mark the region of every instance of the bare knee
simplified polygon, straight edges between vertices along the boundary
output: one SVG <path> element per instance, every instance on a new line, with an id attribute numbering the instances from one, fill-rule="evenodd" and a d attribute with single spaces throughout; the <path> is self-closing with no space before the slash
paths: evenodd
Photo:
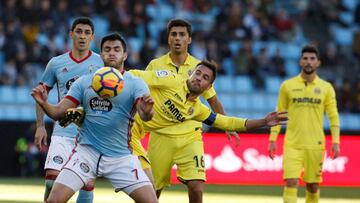
<path id="1" fill-rule="evenodd" d="M 306 183 L 307 192 L 308 191 L 311 193 L 316 193 L 317 192 L 319 188 L 319 184 L 317 183 Z"/>
<path id="2" fill-rule="evenodd" d="M 45 179 L 51 180 L 55 180 L 58 175 L 59 175 L 60 171 L 52 169 L 47 169 L 45 172 Z"/>
<path id="3" fill-rule="evenodd" d="M 298 186 L 298 179 L 287 179 L 285 180 L 286 182 L 286 187 L 295 188 L 299 187 Z"/>
<path id="4" fill-rule="evenodd" d="M 192 203 L 202 202 L 203 186 L 203 182 L 201 181 L 189 181 L 187 184 L 188 191 L 189 197 L 189 202 Z"/>

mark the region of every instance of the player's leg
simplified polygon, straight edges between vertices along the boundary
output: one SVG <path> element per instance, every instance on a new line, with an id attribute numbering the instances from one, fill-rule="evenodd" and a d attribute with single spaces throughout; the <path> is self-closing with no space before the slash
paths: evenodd
<path id="1" fill-rule="evenodd" d="M 189 201 L 189 203 L 202 203 L 203 195 L 203 185 L 204 181 L 200 180 L 191 180 L 186 183 L 188 191 Z"/>
<path id="2" fill-rule="evenodd" d="M 45 172 L 45 185 L 44 200 L 46 200 L 48 198 L 52 188 L 53 188 L 53 186 L 57 177 L 60 172 L 61 171 L 51 169 L 47 169 Z"/>
<path id="3" fill-rule="evenodd" d="M 83 186 L 80 190 L 77 198 L 76 203 L 92 203 L 94 198 L 93 192 L 94 190 L 95 184 L 95 180 L 88 182 L 84 187 Z"/>
<path id="4" fill-rule="evenodd" d="M 153 187 L 149 185 L 146 185 L 136 189 L 129 194 L 130 197 L 137 203 L 157 203 L 158 201 L 156 195 L 155 195 Z"/>
<path id="5" fill-rule="evenodd" d="M 138 158 L 141 164 L 141 166 L 143 170 L 153 185 L 155 190 L 155 188 L 153 174 L 152 174 L 150 162 L 148 158 L 143 156 L 138 156 Z"/>
<path id="6" fill-rule="evenodd" d="M 72 197 L 74 193 L 80 189 L 84 185 L 83 181 L 79 178 L 79 176 L 72 171 L 67 169 L 63 169 L 59 175 L 46 202 L 49 203 L 59 203 L 66 202 Z"/>
<path id="7" fill-rule="evenodd" d="M 309 203 L 315 203 L 319 202 L 320 195 L 319 184 L 322 180 L 322 168 L 324 156 L 325 151 L 321 149 L 322 150 L 306 150 L 304 166 L 304 180 L 306 183 L 306 202 Z"/>
<path id="8" fill-rule="evenodd" d="M 73 148 L 75 145 L 75 139 L 60 137 L 62 136 L 57 136 L 53 135 L 51 138 L 51 141 L 48 152 L 44 168 L 45 170 L 45 185 L 44 200 L 46 200 L 47 199 L 54 184 L 55 180 L 59 174 L 62 168 L 68 159 L 71 153 Z"/>
<path id="9" fill-rule="evenodd" d="M 298 180 L 300 176 L 303 166 L 303 162 L 304 154 L 303 150 L 302 150 L 295 149 L 287 147 L 289 148 L 284 148 L 283 166 L 283 170 L 284 172 L 283 177 L 285 181 L 285 187 L 283 193 L 283 201 L 286 203 L 296 203 L 297 201 L 297 194 Z"/>
<path id="10" fill-rule="evenodd" d="M 157 202 L 157 200 L 153 186 L 149 179 L 143 170 L 137 156 L 131 155 L 121 157 L 105 157 L 104 155 L 99 163 L 99 173 L 109 180 L 115 189 L 115 192 L 123 191 L 131 197 L 135 202 L 140 203 L 146 202 L 153 203 Z"/>
<path id="11" fill-rule="evenodd" d="M 203 185 L 206 178 L 205 170 L 204 153 L 204 148 L 200 132 L 199 134 L 195 134 L 189 135 L 184 137 L 183 142 L 184 145 L 175 153 L 174 160 L 177 166 L 177 176 L 179 180 L 187 186 L 189 199 L 189 203 L 201 203 L 203 194 Z"/>
<path id="12" fill-rule="evenodd" d="M 94 150 L 90 147 L 85 145 L 79 145 L 74 149 L 72 154 L 57 178 L 55 182 L 58 189 L 55 190 L 55 187 L 51 192 L 48 201 L 53 202 L 60 202 L 67 201 L 74 193 L 78 191 L 86 185 L 93 183 L 96 176 L 96 168 L 98 160 L 99 153 Z"/>
<path id="13" fill-rule="evenodd" d="M 153 174 L 157 197 L 159 198 L 162 190 L 166 186 L 170 186 L 170 181 L 171 169 L 174 163 L 173 160 L 173 155 L 177 149 L 177 138 L 172 138 L 152 132 L 150 136 L 148 147 L 148 155 L 150 160 L 151 166 L 151 170 Z"/>

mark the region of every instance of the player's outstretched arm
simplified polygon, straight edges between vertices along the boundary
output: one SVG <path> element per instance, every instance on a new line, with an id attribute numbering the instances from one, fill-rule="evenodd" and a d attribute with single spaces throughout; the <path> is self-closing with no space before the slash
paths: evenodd
<path id="1" fill-rule="evenodd" d="M 137 104 L 136 103 L 137 111 L 139 114 L 140 118 L 144 121 L 150 121 L 152 118 L 154 114 L 153 108 L 154 102 L 152 98 L 149 94 L 144 94 L 143 96 L 139 98 Z"/>
<path id="2" fill-rule="evenodd" d="M 41 107 L 49 117 L 55 120 L 58 120 L 64 117 L 67 109 L 69 108 L 73 108 L 77 106 L 75 103 L 67 99 L 62 99 L 58 104 L 54 105 L 48 103 L 48 96 L 45 87 L 46 86 L 40 85 L 33 89 L 31 94 L 34 99 Z"/>
<path id="3" fill-rule="evenodd" d="M 249 119 L 247 120 L 245 125 L 247 130 L 259 128 L 264 127 L 270 127 L 278 125 L 284 125 L 286 124 L 288 119 L 287 114 L 287 112 L 270 112 L 265 118 L 261 119 Z"/>

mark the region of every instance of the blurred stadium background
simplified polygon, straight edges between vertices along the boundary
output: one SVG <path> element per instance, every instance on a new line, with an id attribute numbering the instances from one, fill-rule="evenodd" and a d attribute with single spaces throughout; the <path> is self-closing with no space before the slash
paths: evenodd
<path id="1" fill-rule="evenodd" d="M 192 23 L 194 32 L 190 53 L 200 59 L 207 58 L 216 60 L 220 64 L 219 75 L 215 85 L 218 95 L 228 114 L 252 118 L 259 117 L 274 109 L 280 84 L 283 80 L 299 73 L 298 59 L 301 47 L 308 43 L 316 44 L 320 50 L 322 65 L 319 71 L 321 77 L 332 82 L 336 90 L 341 122 L 342 134 L 352 135 L 355 139 L 359 138 L 360 126 L 360 1 L 355 0 L 209 0 L 56 0 L 0 0 L 0 127 L 1 131 L 0 156 L 1 163 L 0 174 L 0 202 L 25 202 L 27 196 L 22 200 L 9 198 L 19 196 L 18 191 L 24 191 L 30 188 L 24 186 L 33 184 L 37 197 L 41 198 L 42 192 L 41 186 L 43 174 L 42 167 L 47 151 L 39 152 L 33 144 L 35 113 L 34 102 L 30 95 L 30 90 L 38 83 L 47 62 L 52 57 L 68 51 L 71 46 L 68 34 L 69 26 L 74 18 L 80 16 L 89 16 L 94 21 L 96 38 L 91 48 L 98 53 L 99 40 L 102 36 L 112 31 L 117 31 L 126 37 L 129 47 L 129 56 L 126 67 L 144 69 L 150 60 L 167 52 L 166 23 L 173 18 L 184 18 Z M 273 196 L 278 203 L 281 195 L 281 187 L 259 187 L 234 185 L 230 186 L 208 185 L 206 189 L 205 202 L 211 202 L 210 198 L 225 202 L 246 202 L 250 197 L 260 196 L 259 202 L 265 198 L 270 201 Z M 359 187 L 347 188 L 324 188 L 325 202 L 345 202 L 345 197 L 360 202 Z M 174 194 L 178 191 L 182 191 L 180 201 L 188 201 L 180 185 L 171 189 Z M 49 98 L 53 102 L 58 101 L 54 90 Z M 47 127 L 51 133 L 52 122 L 47 118 Z M 360 166 L 355 164 L 355 171 L 359 171 Z M 109 195 L 117 196 L 108 188 Z M 324 128 L 328 133 L 328 122 Z M 226 187 L 235 189 L 227 192 Z M 100 187 L 110 187 L 103 183 Z M 180 200 L 176 196 L 171 201 Z M 105 202 L 104 198 L 96 202 Z M 28 200 L 37 202 L 41 199 Z M 33 179 L 17 179 L 27 177 Z"/>

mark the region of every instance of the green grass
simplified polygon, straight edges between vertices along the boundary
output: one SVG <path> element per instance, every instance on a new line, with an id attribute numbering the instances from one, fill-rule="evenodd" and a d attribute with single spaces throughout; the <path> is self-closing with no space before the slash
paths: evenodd
<path id="1" fill-rule="evenodd" d="M 205 185 L 204 203 L 238 203 L 247 202 L 258 203 L 263 202 L 270 203 L 281 202 L 282 188 L 281 186 L 250 186 L 228 185 Z M 9 203 L 21 202 L 30 203 L 41 202 L 44 188 L 43 185 L 43 180 L 38 178 L 30 179 L 8 178 L 0 178 L 0 203 L 8 202 Z M 321 187 L 321 203 L 351 203 L 360 202 L 360 188 L 348 187 Z M 95 195 L 95 203 L 98 202 L 104 203 L 109 202 L 118 202 L 129 203 L 133 201 L 122 192 L 114 193 L 111 184 L 105 180 L 99 179 L 96 184 Z M 184 185 L 173 185 L 173 186 L 164 190 L 160 199 L 160 202 L 164 202 L 179 203 L 188 202 L 186 189 Z M 299 202 L 304 202 L 304 190 L 302 187 L 299 191 Z M 75 202 L 76 195 L 74 195 L 70 202 Z"/>

